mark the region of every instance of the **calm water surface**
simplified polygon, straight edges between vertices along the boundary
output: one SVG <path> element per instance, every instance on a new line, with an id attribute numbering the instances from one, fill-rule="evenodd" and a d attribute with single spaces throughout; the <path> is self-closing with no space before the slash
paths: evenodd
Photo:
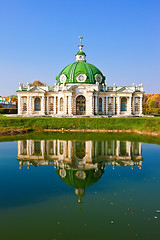
<path id="1" fill-rule="evenodd" d="M 132 240 L 138 239 L 143 240 L 160 239 L 160 145 L 146 143 L 134 141 L 121 141 L 115 138 L 101 141 L 78 139 L 80 140 L 72 140 L 64 138 L 61 134 L 59 138 L 54 139 L 54 134 L 52 138 L 43 140 L 22 140 L 10 142 L 0 142 L 0 239 L 7 240 L 62 240 L 70 240 L 74 239 L 79 240 L 110 239 L 115 240 L 128 239 Z"/>

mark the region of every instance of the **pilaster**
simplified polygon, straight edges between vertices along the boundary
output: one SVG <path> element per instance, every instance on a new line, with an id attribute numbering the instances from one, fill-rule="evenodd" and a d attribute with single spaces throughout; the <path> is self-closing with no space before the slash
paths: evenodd
<path id="1" fill-rule="evenodd" d="M 98 97 L 99 96 L 95 95 L 95 114 L 98 114 Z"/>
<path id="2" fill-rule="evenodd" d="M 108 116 L 108 97 L 106 97 L 106 113 Z"/>
<path id="3" fill-rule="evenodd" d="M 142 115 L 142 97 L 140 97 L 140 103 L 139 110 L 139 114 Z"/>
<path id="4" fill-rule="evenodd" d="M 53 105 L 54 109 L 54 114 L 56 114 L 56 96 L 54 94 L 54 107 Z"/>
<path id="5" fill-rule="evenodd" d="M 42 115 L 45 115 L 45 99 L 43 95 L 42 98 L 41 111 Z"/>
<path id="6" fill-rule="evenodd" d="M 133 96 L 132 99 L 132 113 L 135 114 L 135 96 Z"/>
<path id="7" fill-rule="evenodd" d="M 72 113 L 72 96 L 69 96 L 68 99 L 68 110 L 70 116 Z"/>
<path id="8" fill-rule="evenodd" d="M 49 114 L 49 96 L 47 96 L 47 104 L 46 109 L 47 107 L 46 111 L 47 109 L 46 113 Z"/>
<path id="9" fill-rule="evenodd" d="M 113 96 L 113 115 L 115 115 L 115 96 Z"/>
<path id="10" fill-rule="evenodd" d="M 120 115 L 120 97 L 118 95 L 117 100 L 117 115 Z"/>
<path id="11" fill-rule="evenodd" d="M 128 102 L 127 103 L 128 107 L 127 105 L 128 109 L 126 110 L 128 110 L 128 114 L 131 115 L 132 113 L 132 106 L 131 105 L 132 97 L 130 96 Z"/>

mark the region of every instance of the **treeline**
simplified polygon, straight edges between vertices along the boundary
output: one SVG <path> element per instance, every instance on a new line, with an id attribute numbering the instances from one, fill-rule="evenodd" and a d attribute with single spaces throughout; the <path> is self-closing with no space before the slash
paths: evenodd
<path id="1" fill-rule="evenodd" d="M 160 115 L 160 93 L 155 93 L 157 94 L 144 94 L 143 101 L 143 114 L 148 115 L 146 114 Z"/>

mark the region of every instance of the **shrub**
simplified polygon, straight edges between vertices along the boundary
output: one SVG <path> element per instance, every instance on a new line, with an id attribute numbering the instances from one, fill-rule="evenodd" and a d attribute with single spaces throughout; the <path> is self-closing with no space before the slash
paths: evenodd
<path id="1" fill-rule="evenodd" d="M 17 114 L 17 108 L 0 108 L 0 114 Z"/>
<path id="2" fill-rule="evenodd" d="M 143 114 L 146 115 L 156 115 L 160 114 L 160 108 L 143 108 Z"/>

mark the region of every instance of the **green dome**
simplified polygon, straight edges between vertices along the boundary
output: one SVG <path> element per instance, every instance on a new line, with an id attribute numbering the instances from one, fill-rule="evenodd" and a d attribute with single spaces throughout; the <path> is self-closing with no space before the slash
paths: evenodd
<path id="1" fill-rule="evenodd" d="M 78 189 L 81 188 L 89 187 L 90 186 L 97 182 L 101 177 L 104 172 L 104 170 L 103 169 L 99 169 L 98 173 L 97 171 L 96 173 L 94 169 L 90 170 L 87 170 L 83 171 L 86 175 L 85 179 L 79 179 L 76 175 L 76 174 L 78 170 L 67 170 L 66 168 L 66 176 L 63 178 L 61 178 L 66 184 Z M 58 168 L 57 172 L 60 176 L 59 172 L 59 169 Z"/>
<path id="2" fill-rule="evenodd" d="M 85 55 L 86 57 L 86 55 L 83 51 L 79 51 L 76 55 Z"/>
<path id="3" fill-rule="evenodd" d="M 101 83 L 104 83 L 105 79 L 105 78 L 99 69 L 93 65 L 89 63 L 85 62 L 75 62 L 65 67 L 57 77 L 57 83 L 62 84 L 62 80 L 61 82 L 60 77 L 63 73 L 64 75 L 62 76 L 66 77 L 65 83 L 67 84 L 80 83 L 84 83 L 95 84 L 96 82 L 95 76 L 100 76 L 101 78 Z M 79 81 L 77 81 L 77 75 L 79 74 L 85 74 L 85 76 L 86 80 L 81 82 Z"/>

